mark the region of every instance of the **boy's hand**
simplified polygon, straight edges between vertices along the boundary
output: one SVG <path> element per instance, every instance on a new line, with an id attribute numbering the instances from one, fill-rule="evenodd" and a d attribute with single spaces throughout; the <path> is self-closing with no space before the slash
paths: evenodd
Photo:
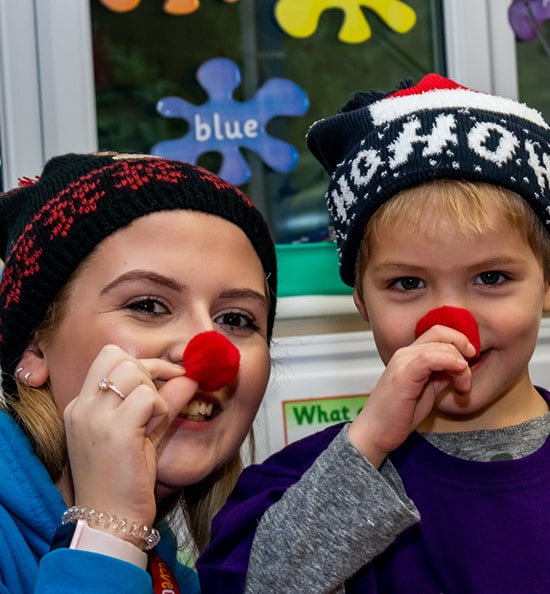
<path id="1" fill-rule="evenodd" d="M 410 345 L 397 350 L 392 357 L 368 398 L 365 407 L 351 425 L 349 431 L 350 442 L 378 468 L 390 452 L 399 446 L 430 414 L 439 395 L 451 387 L 458 394 L 468 392 L 471 387 L 471 371 L 466 360 L 475 356 L 476 348 L 462 332 L 436 324 Z"/>

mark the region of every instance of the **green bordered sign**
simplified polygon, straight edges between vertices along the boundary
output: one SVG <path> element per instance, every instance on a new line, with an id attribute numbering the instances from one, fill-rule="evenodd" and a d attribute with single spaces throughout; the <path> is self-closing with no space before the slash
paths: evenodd
<path id="1" fill-rule="evenodd" d="M 368 397 L 364 394 L 329 397 L 315 399 L 289 400 L 282 402 L 285 443 L 289 443 L 323 429 L 333 424 L 345 421 L 352 421 L 361 411 Z"/>

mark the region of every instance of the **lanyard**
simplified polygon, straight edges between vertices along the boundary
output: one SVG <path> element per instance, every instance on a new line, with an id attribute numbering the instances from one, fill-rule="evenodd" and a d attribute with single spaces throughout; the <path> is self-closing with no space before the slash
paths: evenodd
<path id="1" fill-rule="evenodd" d="M 180 590 L 173 573 L 169 567 L 154 550 L 148 552 L 154 594 L 180 594 Z"/>

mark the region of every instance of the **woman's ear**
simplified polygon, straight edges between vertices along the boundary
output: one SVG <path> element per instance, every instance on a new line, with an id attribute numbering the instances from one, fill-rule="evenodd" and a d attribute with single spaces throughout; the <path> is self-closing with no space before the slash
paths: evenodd
<path id="1" fill-rule="evenodd" d="M 369 322 L 369 318 L 368 314 L 361 291 L 355 286 L 353 293 L 353 299 L 354 303 L 360 314 L 365 321 Z"/>
<path id="2" fill-rule="evenodd" d="M 24 381 L 29 386 L 37 388 L 43 386 L 49 378 L 49 371 L 46 360 L 34 339 L 26 348 L 20 360 L 18 367 L 17 379 Z"/>

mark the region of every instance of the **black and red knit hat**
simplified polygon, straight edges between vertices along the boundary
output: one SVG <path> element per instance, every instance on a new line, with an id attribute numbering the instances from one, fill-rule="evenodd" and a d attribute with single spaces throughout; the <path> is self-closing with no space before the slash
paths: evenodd
<path id="1" fill-rule="evenodd" d="M 338 114 L 314 123 L 307 133 L 307 146 L 331 176 L 326 198 L 337 242 L 341 278 L 348 285 L 353 286 L 356 258 L 367 223 L 378 208 L 398 192 L 421 183 L 444 178 L 484 182 L 511 190 L 523 196 L 550 233 L 550 129 L 539 112 L 511 99 L 474 91 L 436 74 L 428 74 L 416 85 L 409 81 L 402 82 L 399 90 L 386 94 L 375 91 L 356 93 Z"/>
<path id="2" fill-rule="evenodd" d="M 0 361 L 4 394 L 15 396 L 14 371 L 37 326 L 42 322 L 51 303 L 80 263 L 105 238 L 138 218 L 153 212 L 180 209 L 209 213 L 230 221 L 242 229 L 255 249 L 262 264 L 270 291 L 270 306 L 268 322 L 268 341 L 271 337 L 276 307 L 277 275 L 275 248 L 267 224 L 260 212 L 240 190 L 208 171 L 190 164 L 143 155 L 124 155 L 112 153 L 69 154 L 53 158 L 47 162 L 37 181 L 7 192 L 0 196 L 0 256 L 4 262 L 0 291 Z"/>

